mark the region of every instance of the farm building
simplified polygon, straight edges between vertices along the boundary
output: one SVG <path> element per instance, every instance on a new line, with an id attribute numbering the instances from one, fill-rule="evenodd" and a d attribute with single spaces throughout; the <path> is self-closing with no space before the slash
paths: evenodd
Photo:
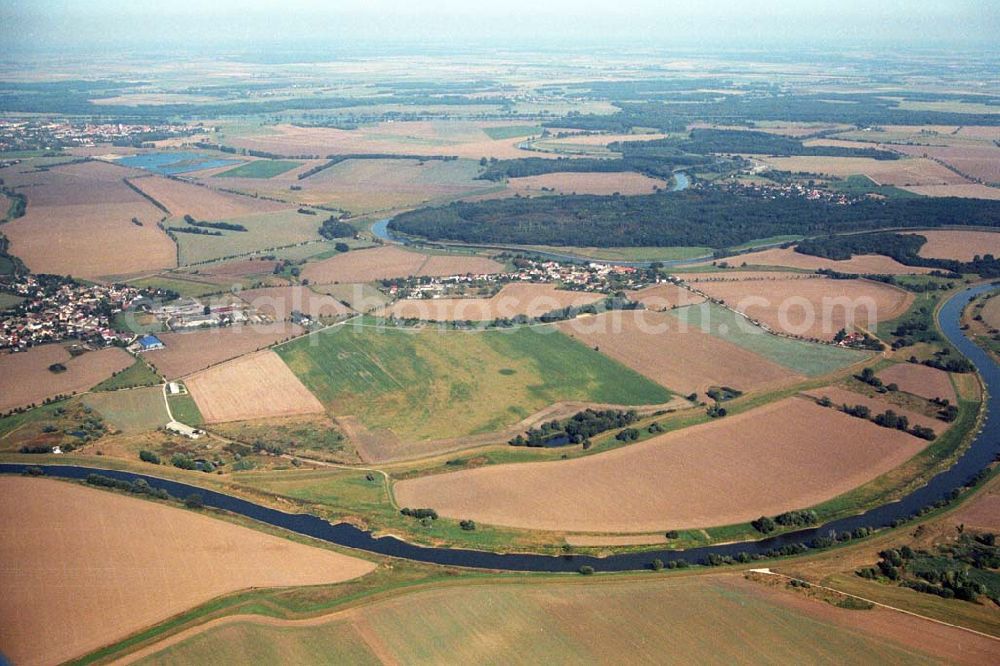
<path id="1" fill-rule="evenodd" d="M 139 350 L 142 351 L 149 351 L 164 348 L 164 344 L 159 338 L 154 335 L 145 335 L 138 340 Z"/>
<path id="2" fill-rule="evenodd" d="M 200 430 L 176 421 L 170 421 L 166 426 L 167 430 L 184 436 L 190 439 L 197 439 L 204 433 Z"/>

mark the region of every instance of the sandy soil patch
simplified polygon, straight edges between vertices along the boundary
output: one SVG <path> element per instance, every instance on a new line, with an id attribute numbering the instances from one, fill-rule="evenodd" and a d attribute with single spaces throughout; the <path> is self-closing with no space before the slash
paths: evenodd
<path id="1" fill-rule="evenodd" d="M 804 395 L 815 398 L 829 397 L 835 408 L 846 404 L 850 406 L 864 405 L 870 408 L 873 415 L 881 414 L 888 410 L 892 410 L 898 415 L 907 417 L 911 426 L 916 425 L 927 427 L 940 434 L 948 425 L 935 418 L 900 407 L 886 400 L 865 396 L 837 386 L 829 386 L 804 392 Z"/>
<path id="2" fill-rule="evenodd" d="M 639 290 L 635 290 L 626 292 L 629 298 L 643 304 L 647 310 L 662 311 L 677 307 L 698 304 L 705 301 L 704 297 L 685 288 L 672 283 L 661 283 Z"/>
<path id="3" fill-rule="evenodd" d="M 828 269 L 846 273 L 873 274 L 927 274 L 932 269 L 906 266 L 884 255 L 857 255 L 848 260 L 836 261 L 798 253 L 791 249 L 776 248 L 739 255 L 731 261 L 745 262 L 750 265 L 783 266 L 808 270 Z"/>
<path id="4" fill-rule="evenodd" d="M 244 356 L 197 373 L 186 379 L 186 383 L 206 423 L 212 423 L 319 413 L 324 411 L 323 405 L 311 394 L 278 356 L 271 351 L 267 351 Z"/>
<path id="5" fill-rule="evenodd" d="M 925 196 L 975 198 L 993 200 L 1000 199 L 1000 188 L 992 187 L 976 183 L 963 183 L 965 184 L 942 185 L 908 186 L 903 189 Z"/>
<path id="6" fill-rule="evenodd" d="M 175 244 L 156 224 L 165 214 L 124 184 L 122 179 L 135 171 L 99 162 L 87 162 L 35 172 L 4 173 L 5 184 L 28 198 L 26 215 L 4 225 L 4 232 L 10 239 L 12 253 L 22 258 L 32 271 L 93 278 L 169 268 L 177 265 Z M 132 223 L 133 217 L 142 224 Z"/>
<path id="7" fill-rule="evenodd" d="M 143 357 L 161 373 L 170 378 L 177 378 L 244 354 L 265 348 L 276 342 L 302 334 L 300 326 L 284 322 L 273 324 L 223 327 L 185 332 L 157 334 L 166 348 L 143 353 Z"/>
<path id="8" fill-rule="evenodd" d="M 494 140 L 482 131 L 482 127 L 507 127 L 513 123 L 506 121 L 485 122 L 463 121 L 413 121 L 409 122 L 386 122 L 351 130 L 304 127 L 282 124 L 267 128 L 269 133 L 257 136 L 234 137 L 231 142 L 237 146 L 288 155 L 317 155 L 363 153 L 383 153 L 417 155 L 455 156 L 477 160 L 484 156 L 505 159 L 546 155 L 519 149 L 517 145 L 524 141 L 524 137 Z"/>
<path id="9" fill-rule="evenodd" d="M 411 276 L 441 276 L 471 273 L 480 274 L 501 272 L 503 267 L 500 263 L 484 257 L 453 255 L 427 255 L 404 250 L 393 244 L 371 249 L 351 251 L 317 262 L 307 264 L 301 274 L 315 284 L 371 282 L 375 280 Z"/>
<path id="10" fill-rule="evenodd" d="M 169 210 L 174 217 L 190 215 L 199 220 L 215 220 L 238 217 L 287 209 L 290 205 L 217 191 L 208 187 L 196 185 L 160 176 L 150 176 L 131 178 L 130 182 Z"/>
<path id="11" fill-rule="evenodd" d="M 686 326 L 681 320 L 666 313 L 636 311 L 632 312 L 619 311 L 560 323 L 559 327 L 564 332 L 664 386 L 684 394 L 695 392 L 702 393 L 711 386 L 729 386 L 744 391 L 801 377 L 771 361 L 693 326 Z"/>
<path id="12" fill-rule="evenodd" d="M 129 367 L 134 361 L 133 357 L 120 348 L 109 348 L 72 357 L 62 344 L 48 344 L 12 354 L 0 354 L 0 413 L 16 407 L 27 406 L 33 403 L 40 404 L 44 399 L 58 395 L 86 391 L 118 371 Z M 67 368 L 65 372 L 55 373 L 48 370 L 49 366 L 60 362 Z"/>
<path id="13" fill-rule="evenodd" d="M 760 159 L 780 171 L 815 173 L 843 178 L 851 175 L 860 174 L 866 175 L 880 185 L 893 185 L 898 186 L 960 184 L 969 181 L 932 160 L 923 158 L 914 158 L 894 160 L 876 160 L 872 158 L 848 157 L 827 157 L 798 156 L 794 157 L 760 157 Z"/>
<path id="14" fill-rule="evenodd" d="M 962 173 L 989 183 L 1000 183 L 1000 146 L 913 146 L 900 145 L 894 146 L 895 150 L 917 157 L 929 157 L 943 162 L 955 168 Z"/>
<path id="15" fill-rule="evenodd" d="M 605 294 L 561 290 L 550 284 L 513 283 L 504 286 L 497 294 L 489 298 L 408 299 L 399 301 L 389 309 L 389 313 L 400 318 L 412 318 L 435 321 L 490 321 L 497 318 L 509 318 L 519 315 L 537 317 L 561 308 L 590 304 L 605 298 Z"/>
<path id="16" fill-rule="evenodd" d="M 888 285 L 863 280 L 794 279 L 790 280 L 754 280 L 701 282 L 696 287 L 712 298 L 721 301 L 729 307 L 765 324 L 770 329 L 803 338 L 831 340 L 839 330 L 860 327 L 869 331 L 879 322 L 893 319 L 904 313 L 913 301 L 913 294 Z"/>
<path id="17" fill-rule="evenodd" d="M 373 563 L 272 536 L 164 504 L 52 480 L 6 477 L 0 479 L 0 524 L 4 535 L 0 542 L 0 584 L 5 592 L 0 597 L 0 643 L 6 656 L 19 664 L 51 664 L 74 658 L 218 596 L 246 588 L 334 583 L 355 578 L 374 570 Z"/>
<path id="18" fill-rule="evenodd" d="M 671 433 L 600 455 L 566 461 L 493 466 L 402 481 L 394 487 L 400 505 L 433 507 L 443 516 L 530 529 L 621 532 L 692 528 L 740 523 L 765 515 L 812 506 L 859 486 L 892 469 L 919 452 L 928 443 L 899 431 L 889 430 L 801 398 L 790 398 L 735 416 Z"/>
<path id="19" fill-rule="evenodd" d="M 970 261 L 977 255 L 991 254 L 1000 257 L 1000 232 L 994 232 L 963 230 L 928 230 L 913 233 L 926 237 L 927 241 L 920 249 L 919 257 L 950 259 L 961 261 Z"/>
<path id="20" fill-rule="evenodd" d="M 563 194 L 584 194 L 607 195 L 618 193 L 624 195 L 650 194 L 657 188 L 666 188 L 667 182 L 634 172 L 564 172 L 509 179 L 508 187 L 523 194 L 544 194 L 543 189 Z"/>
<path id="21" fill-rule="evenodd" d="M 929 399 L 940 397 L 945 398 L 954 403 L 957 399 L 954 387 L 947 372 L 919 364 L 909 363 L 898 363 L 877 374 L 885 384 L 894 383 L 903 391 Z"/>
<path id="22" fill-rule="evenodd" d="M 240 292 L 239 296 L 261 313 L 278 321 L 290 319 L 293 310 L 315 319 L 343 316 L 352 312 L 349 308 L 332 296 L 317 293 L 304 286 L 294 285 L 285 287 L 270 287 L 247 290 Z"/>

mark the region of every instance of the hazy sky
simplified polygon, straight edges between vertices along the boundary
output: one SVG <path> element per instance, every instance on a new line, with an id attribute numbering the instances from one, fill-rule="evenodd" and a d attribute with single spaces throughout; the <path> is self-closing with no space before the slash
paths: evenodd
<path id="1" fill-rule="evenodd" d="M 437 46 L 459 45 L 491 47 L 537 45 L 611 46 L 632 41 L 643 45 L 760 48 L 857 45 L 953 46 L 997 51 L 1000 28 L 1000 0 L 685 0 L 607 0 L 599 3 L 582 0 L 406 0 L 136 0 L 0 0 L 0 45 L 0 50 L 29 47 L 40 51 L 91 44 L 103 51 L 117 44 L 127 48 L 184 45 L 206 49 L 258 48 L 262 43 L 296 45 L 323 44 L 342 49 L 354 44 L 393 44 L 421 42 Z"/>

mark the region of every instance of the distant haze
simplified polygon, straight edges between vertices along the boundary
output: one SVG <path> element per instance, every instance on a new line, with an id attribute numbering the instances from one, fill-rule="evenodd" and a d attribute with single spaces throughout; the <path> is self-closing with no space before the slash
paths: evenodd
<path id="1" fill-rule="evenodd" d="M 661 0 L 629 0 L 596 2 L 560 0 L 508 0 L 488 3 L 471 0 L 325 0 L 287 0 L 278 2 L 257 0 L 171 0 L 167 2 L 127 2 L 111 0 L 6 0 L 0 4 L 0 50 L 50 52 L 65 50 L 158 50 L 184 47 L 192 51 L 259 50 L 266 48 L 313 48 L 332 51 L 354 47 L 424 46 L 430 48 L 537 48 L 562 47 L 597 48 L 628 44 L 641 47 L 696 47 L 708 50 L 820 47 L 922 47 L 996 51 L 1000 29 L 1000 4 L 994 0 L 688 0 L 680 3 Z"/>

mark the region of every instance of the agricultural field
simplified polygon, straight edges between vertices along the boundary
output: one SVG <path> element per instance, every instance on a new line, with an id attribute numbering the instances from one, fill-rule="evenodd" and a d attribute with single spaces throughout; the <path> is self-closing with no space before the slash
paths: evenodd
<path id="1" fill-rule="evenodd" d="M 284 160 L 255 160 L 217 174 L 213 177 L 226 178 L 246 178 L 269 179 L 296 168 L 302 166 L 303 162 Z"/>
<path id="2" fill-rule="evenodd" d="M 553 246 L 524 246 L 525 250 L 538 250 L 542 251 L 569 254 L 599 261 L 612 262 L 645 262 L 703 259 L 712 255 L 712 248 L 691 246 L 615 247 L 601 248 L 593 247 Z"/>
<path id="3" fill-rule="evenodd" d="M 260 313 L 277 321 L 290 320 L 294 311 L 315 319 L 327 319 L 347 315 L 352 311 L 336 298 L 332 296 L 318 293 L 304 286 L 294 285 L 283 287 L 271 287 L 252 289 L 239 292 L 239 297 L 252 306 Z"/>
<path id="4" fill-rule="evenodd" d="M 627 297 L 641 303 L 647 310 L 662 311 L 677 307 L 699 304 L 704 301 L 704 297 L 674 283 L 664 282 L 639 290 L 627 291 Z"/>
<path id="5" fill-rule="evenodd" d="M 211 188 L 161 176 L 145 176 L 136 178 L 130 178 L 129 182 L 169 211 L 171 216 L 179 218 L 189 214 L 197 220 L 225 220 L 230 218 L 247 216 L 287 209 L 290 205 L 222 192 Z M 161 212 L 160 217 L 166 215 Z"/>
<path id="6" fill-rule="evenodd" d="M 904 189 L 917 195 L 935 197 L 955 197 L 994 200 L 1000 199 L 1000 188 L 988 186 L 976 183 L 964 183 L 948 185 L 926 185 L 905 187 Z"/>
<path id="7" fill-rule="evenodd" d="M 399 505 L 433 507 L 442 516 L 504 526 L 545 530 L 616 532 L 642 532 L 736 524 L 767 515 L 813 506 L 855 488 L 896 467 L 921 451 L 928 443 L 901 431 L 887 429 L 802 398 L 793 397 L 708 423 L 661 435 L 633 445 L 592 456 L 563 461 L 498 465 L 401 481 L 394 486 Z"/>
<path id="8" fill-rule="evenodd" d="M 221 235 L 213 235 L 175 232 L 180 264 L 185 265 L 195 264 L 267 250 L 322 240 L 319 234 L 320 221 L 315 216 L 305 215 L 294 210 L 286 210 L 281 212 L 261 213 L 244 217 L 233 217 L 216 220 L 221 222 L 242 225 L 246 231 L 226 230 L 211 230 Z M 166 226 L 185 228 L 185 221 L 179 218 L 172 218 L 165 222 Z"/>
<path id="9" fill-rule="evenodd" d="M 508 192 L 516 192 L 524 196 L 555 193 L 562 194 L 587 194 L 608 195 L 616 193 L 623 195 L 649 194 L 656 190 L 665 188 L 668 184 L 664 181 L 634 172 L 607 173 L 603 172 L 564 172 L 508 179 Z"/>
<path id="10" fill-rule="evenodd" d="M 864 405 L 870 409 L 873 416 L 891 410 L 900 416 L 905 416 L 911 426 L 916 425 L 929 428 L 939 435 L 948 426 L 945 422 L 932 416 L 902 407 L 886 397 L 874 397 L 843 388 L 839 386 L 827 386 L 803 392 L 803 395 L 816 399 L 829 398 L 836 409 L 844 405 L 851 406 Z"/>
<path id="11" fill-rule="evenodd" d="M 823 375 L 846 367 L 870 357 L 870 353 L 770 334 L 748 322 L 744 317 L 717 305 L 705 303 L 700 305 L 673 309 L 668 314 L 676 317 L 691 330 L 696 329 L 713 335 L 781 365 L 796 373 L 809 376 Z"/>
<path id="12" fill-rule="evenodd" d="M 143 358 L 161 374 L 170 379 L 177 378 L 244 354 L 268 347 L 274 343 L 302 334 L 302 329 L 296 325 L 282 322 L 269 325 L 252 325 L 205 329 L 186 332 L 173 332 L 158 335 L 166 348 L 144 352 Z"/>
<path id="13" fill-rule="evenodd" d="M 0 508 L 0 523 L 19 538 L 0 540 L 0 582 L 5 592 L 0 598 L 0 640 L 6 657 L 20 664 L 44 664 L 61 662 L 79 656 L 220 595 L 248 588 L 333 583 L 361 576 L 374 570 L 375 564 L 327 550 L 293 542 L 162 503 L 53 480 L 3 476 L 0 480 L 0 493 L 5 499 Z"/>
<path id="14" fill-rule="evenodd" d="M 267 132 L 256 135 L 250 134 L 232 138 L 230 142 L 234 146 L 285 155 L 315 155 L 367 153 L 448 156 L 478 160 L 482 157 L 507 159 L 537 155 L 518 148 L 521 137 L 493 139 L 484 131 L 490 128 L 511 126 L 510 121 L 478 121 L 444 120 L 437 121 L 384 122 L 349 130 L 320 127 L 302 127 L 284 124 L 266 127 Z"/>
<path id="15" fill-rule="evenodd" d="M 813 271 L 823 269 L 846 273 L 873 274 L 924 274 L 930 272 L 932 269 L 904 265 L 888 257 L 881 255 L 857 255 L 848 260 L 837 261 L 799 253 L 790 248 L 786 249 L 776 248 L 741 254 L 726 260 L 729 265 L 769 266 L 794 268 Z"/>
<path id="16" fill-rule="evenodd" d="M 605 294 L 561 290 L 550 284 L 532 283 L 512 283 L 506 285 L 496 294 L 489 298 L 406 299 L 398 301 L 389 308 L 387 313 L 402 319 L 410 318 L 433 321 L 491 321 L 498 318 L 511 318 L 520 314 L 534 318 L 562 308 L 583 306 L 603 299 Z"/>
<path id="17" fill-rule="evenodd" d="M 547 327 L 500 331 L 468 332 L 431 329 L 415 331 L 349 323 L 333 329 L 327 329 L 278 348 L 277 354 L 336 417 L 354 416 L 368 431 L 383 433 L 390 444 L 385 451 L 391 455 L 394 441 L 446 439 L 501 430 L 560 400 L 634 405 L 666 403 L 671 393 L 624 366 Z"/>
<path id="18" fill-rule="evenodd" d="M 413 159 L 350 159 L 293 183 L 302 189 L 284 195 L 306 204 L 323 204 L 349 211 L 355 215 L 445 201 L 459 197 L 498 190 L 497 184 L 484 180 L 474 180 L 481 170 L 478 161 L 469 159 L 443 161 L 439 160 L 420 161 Z"/>
<path id="19" fill-rule="evenodd" d="M 995 329 L 1000 329 L 1000 297 L 994 296 L 986 301 L 981 314 L 985 324 Z"/>
<path id="20" fill-rule="evenodd" d="M 39 403 L 56 395 L 76 393 L 87 391 L 116 372 L 124 370 L 133 364 L 134 358 L 122 349 L 114 347 L 88 352 L 73 358 L 65 346 L 57 344 L 46 344 L 21 352 L 0 354 L 0 412 Z M 63 372 L 53 372 L 49 367 L 59 363 L 66 368 Z"/>
<path id="21" fill-rule="evenodd" d="M 111 377 L 93 387 L 93 391 L 112 391 L 160 384 L 160 377 L 154 372 L 141 359 L 137 359 L 130 366 L 116 373 Z"/>
<path id="22" fill-rule="evenodd" d="M 919 250 L 919 256 L 930 258 L 951 259 L 965 262 L 972 261 L 973 257 L 989 254 L 1000 257 L 1000 233 L 983 231 L 959 230 L 926 230 L 915 232 L 924 237 L 928 240 Z"/>
<path id="23" fill-rule="evenodd" d="M 842 328 L 850 331 L 856 329 L 873 330 L 879 321 L 889 321 L 905 313 L 913 301 L 913 295 L 901 289 L 881 283 L 863 280 L 797 279 L 770 279 L 701 282 L 695 287 L 711 298 L 764 324 L 772 330 L 808 339 L 831 340 Z"/>
<path id="24" fill-rule="evenodd" d="M 909 363 L 898 363 L 878 373 L 878 377 L 886 384 L 895 383 L 903 391 L 929 399 L 943 398 L 955 403 L 957 398 L 954 386 L 948 373 L 940 370 L 919 364 Z"/>
<path id="25" fill-rule="evenodd" d="M 642 664 L 662 661 L 665 649 L 677 662 L 704 662 L 707 644 L 718 663 L 767 662 L 780 650 L 781 658 L 800 663 L 847 659 L 884 664 L 928 664 L 949 653 L 956 630 L 922 644 L 915 636 L 927 623 L 885 610 L 857 611 L 840 609 L 820 601 L 803 600 L 791 592 L 771 592 L 734 574 L 709 577 L 602 581 L 584 585 L 565 580 L 511 581 L 441 587 L 395 595 L 360 607 L 306 620 L 286 621 L 250 616 L 223 618 L 152 646 L 141 653 L 143 665 L 213 661 L 255 663 L 292 659 L 300 663 L 325 659 L 354 663 L 535 663 L 543 661 L 610 664 L 625 656 Z M 971 646 L 979 654 L 988 654 L 990 640 L 976 640 Z"/>
<path id="26" fill-rule="evenodd" d="M 26 196 L 28 203 L 25 215 L 4 225 L 4 234 L 11 240 L 11 252 L 21 258 L 30 269 L 39 273 L 54 273 L 86 278 L 127 274 L 173 267 L 176 263 L 176 252 L 173 241 L 156 226 L 163 213 L 126 185 L 122 180 L 136 172 L 100 162 L 87 162 L 39 170 L 4 171 L 5 185 Z M 121 253 L 122 246 L 130 248 L 131 252 Z"/>
<path id="27" fill-rule="evenodd" d="M 260 419 L 255 416 L 253 420 L 216 423 L 211 424 L 212 432 L 231 439 L 251 445 L 258 442 L 279 446 L 292 453 L 312 457 L 328 458 L 332 457 L 339 462 L 351 463 L 360 462 L 343 433 L 330 418 L 322 414 Z"/>
<path id="28" fill-rule="evenodd" d="M 972 178 L 988 183 L 1000 183 L 1000 148 L 995 145 L 973 146 L 911 146 L 901 145 L 893 148 L 903 153 L 918 157 L 928 157 L 941 162 Z"/>
<path id="29" fill-rule="evenodd" d="M 865 175 L 879 185 L 891 185 L 901 187 L 933 185 L 955 185 L 967 183 L 968 180 L 932 160 L 924 158 L 914 158 L 894 160 L 879 160 L 863 157 L 829 157 L 796 156 L 792 157 L 766 157 L 758 158 L 776 170 L 816 174 L 843 178 L 858 174 Z"/>
<path id="30" fill-rule="evenodd" d="M 164 425 L 170 420 L 166 411 L 162 387 L 157 385 L 143 388 L 121 390 L 87 394 L 82 400 L 85 405 L 97 411 L 119 433 L 132 434 L 154 430 Z"/>
<path id="31" fill-rule="evenodd" d="M 346 301 L 354 311 L 365 313 L 379 311 L 390 302 L 390 298 L 368 283 L 340 283 L 338 284 L 310 285 L 310 289 L 315 293 L 331 297 L 341 302 Z"/>
<path id="32" fill-rule="evenodd" d="M 703 393 L 712 386 L 728 386 L 744 391 L 795 381 L 803 376 L 775 362 L 694 327 L 683 327 L 681 320 L 664 313 L 644 311 L 608 312 L 586 320 L 573 320 L 559 324 L 560 329 L 568 335 L 612 358 L 650 379 L 683 395 Z"/>
<path id="33" fill-rule="evenodd" d="M 318 413 L 323 413 L 323 406 L 302 384 L 274 352 L 265 351 L 239 357 L 231 361 L 206 369 L 186 378 L 185 382 L 200 411 L 205 423 L 214 423 Z"/>
<path id="34" fill-rule="evenodd" d="M 307 264 L 302 271 L 302 277 L 317 285 L 336 283 L 361 283 L 390 278 L 416 276 L 444 276 L 471 273 L 476 274 L 497 273 L 503 270 L 502 264 L 484 257 L 461 255 L 427 255 L 402 249 L 393 244 L 366 250 L 352 251 Z"/>

